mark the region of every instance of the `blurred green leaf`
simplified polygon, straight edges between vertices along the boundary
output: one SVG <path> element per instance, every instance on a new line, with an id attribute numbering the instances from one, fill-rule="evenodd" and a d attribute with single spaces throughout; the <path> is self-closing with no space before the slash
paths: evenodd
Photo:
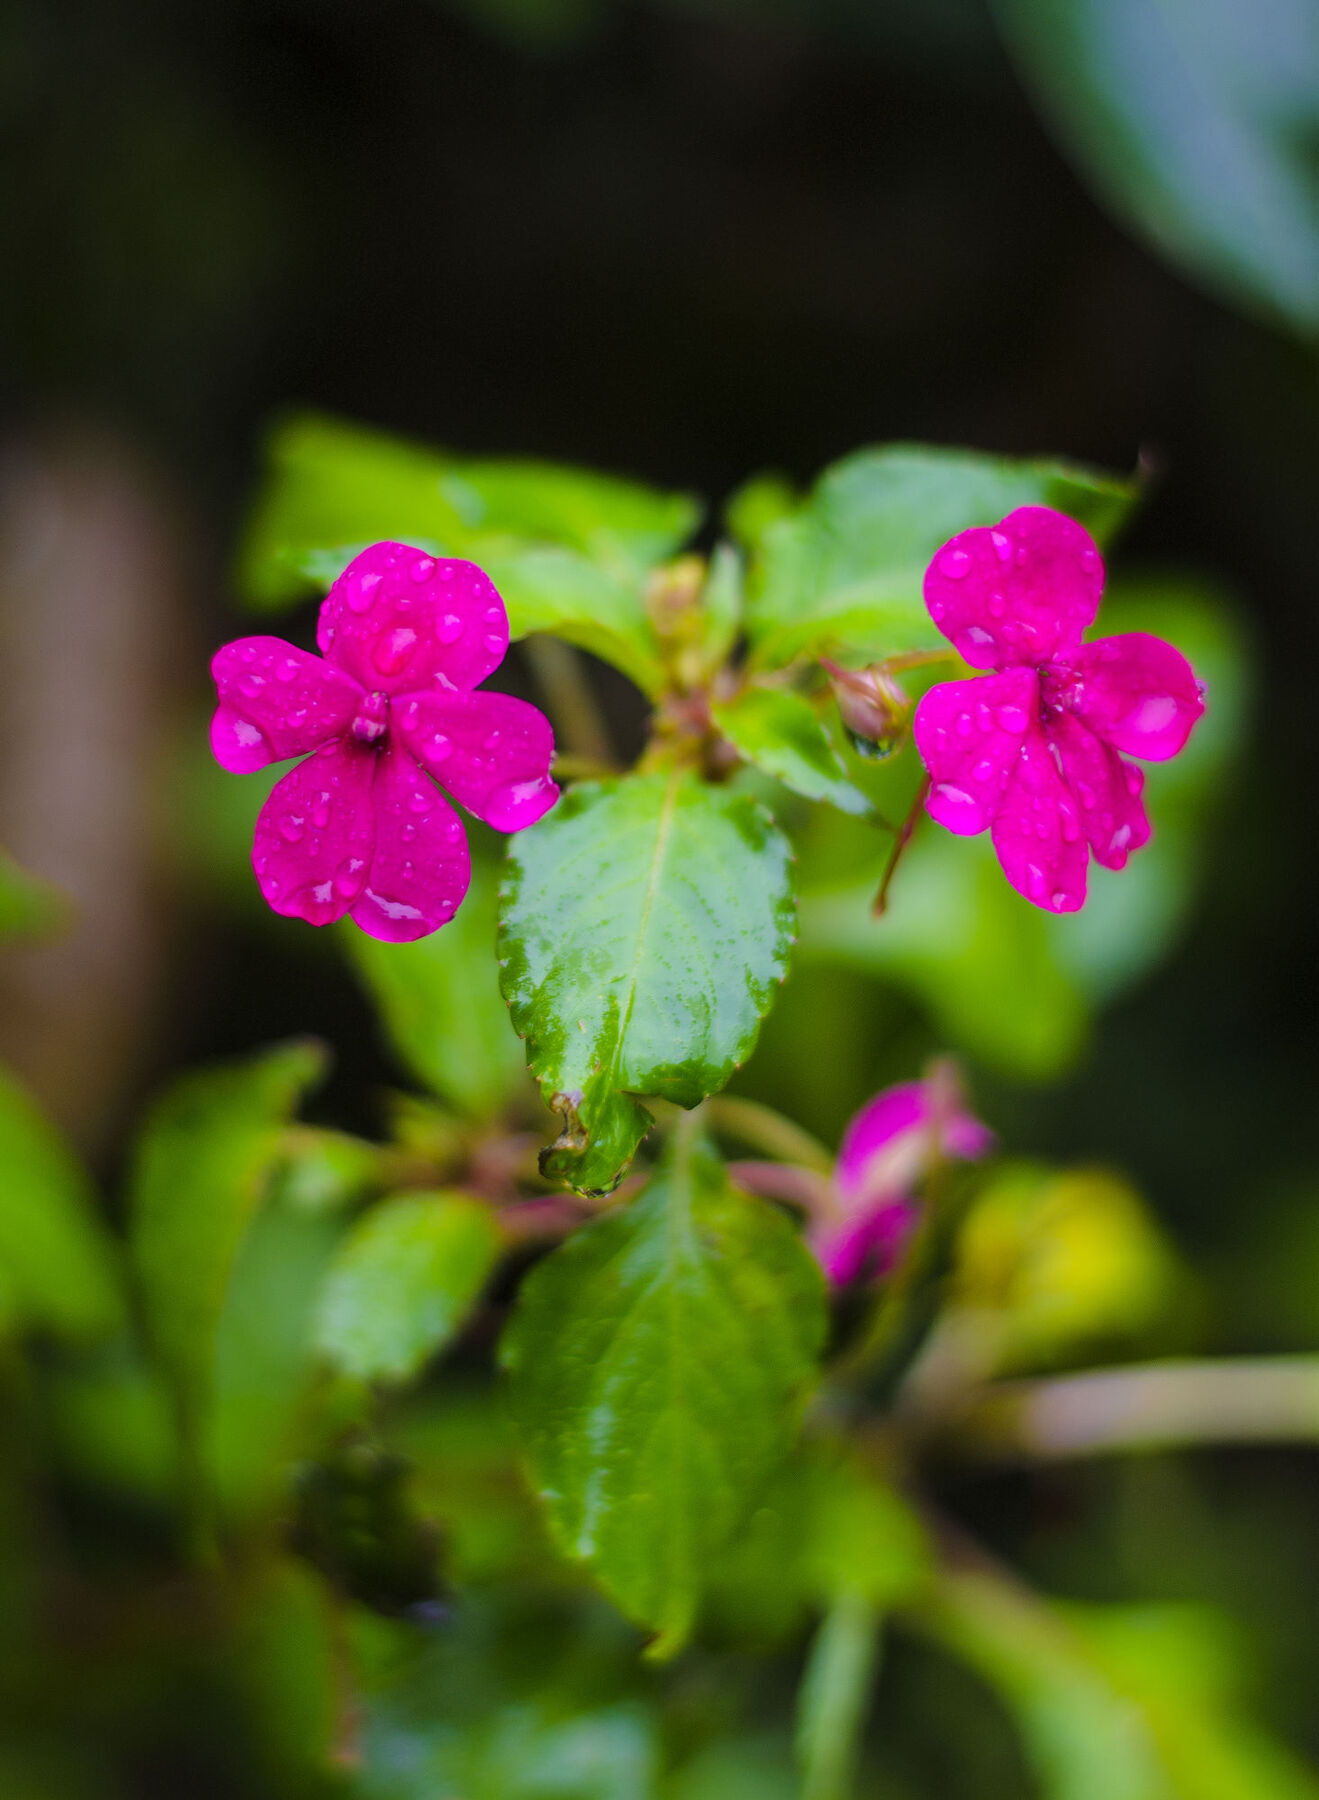
<path id="1" fill-rule="evenodd" d="M 338 1251 L 321 1299 L 316 1340 L 323 1355 L 346 1374 L 370 1380 L 405 1381 L 454 1336 L 478 1298 L 498 1258 L 501 1239 L 495 1218 L 488 1205 L 460 1193 L 409 1193 L 378 1203 L 358 1220 Z"/>
<path id="2" fill-rule="evenodd" d="M 800 955 L 804 963 L 834 964 L 880 975 L 908 992 L 930 1011 L 939 1036 L 990 1066 L 1024 1079 L 1047 1080 L 1066 1071 L 1084 1043 L 1089 1015 L 1079 983 L 1062 969 L 1052 953 L 1046 916 L 1007 886 L 987 838 L 956 838 L 923 819 L 891 886 L 887 912 L 877 921 L 870 910 L 879 877 L 879 845 L 873 867 L 862 876 L 816 886 L 803 881 Z"/>
<path id="3" fill-rule="evenodd" d="M 1261 0 L 1249 7 L 1221 0 L 996 0 L 1004 35 L 1046 117 L 1104 199 L 1159 252 L 1224 297 L 1311 334 L 1319 329 L 1319 171 L 1313 150 L 1319 128 L 1319 33 L 1311 0 Z"/>
<path id="4" fill-rule="evenodd" d="M 45 1330 L 73 1338 L 105 1336 L 121 1325 L 124 1316 L 117 1254 L 112 1239 L 99 1218 L 97 1197 L 85 1172 L 15 1077 L 0 1069 L 0 1316 L 17 1329 Z"/>
<path id="5" fill-rule="evenodd" d="M 283 1156 L 271 1179 L 270 1201 L 307 1213 L 332 1213 L 362 1200 L 382 1185 L 390 1153 L 381 1146 L 347 1133 L 325 1128 L 297 1125 L 287 1129 L 282 1140 Z"/>
<path id="6" fill-rule="evenodd" d="M 1040 1166 L 1016 1163 L 997 1171 L 977 1196 L 958 1231 L 950 1287 L 951 1303 L 975 1313 L 989 1342 L 988 1352 L 995 1372 L 1044 1367 L 1113 1350 L 1150 1329 L 1168 1311 L 1185 1284 L 1185 1274 L 1164 1234 L 1134 1189 L 1119 1176 L 1100 1169 L 1055 1172 Z"/>
<path id="7" fill-rule="evenodd" d="M 163 1380 L 121 1339 L 97 1359 L 53 1368 L 46 1372 L 43 1394 L 57 1461 L 65 1473 L 102 1494 L 108 1492 L 165 1508 L 177 1499 L 178 1453 L 175 1418 Z"/>
<path id="8" fill-rule="evenodd" d="M 495 953 L 495 882 L 491 871 L 474 862 L 471 888 L 460 910 L 446 927 L 412 944 L 386 944 L 345 923 L 339 940 L 374 998 L 391 1043 L 409 1071 L 440 1096 L 478 1119 L 490 1118 L 502 1110 L 523 1079 L 523 1051 L 500 993 Z"/>
<path id="9" fill-rule="evenodd" d="M 272 611 L 331 581 L 361 547 L 384 538 L 402 539 L 437 554 L 470 558 L 488 571 L 505 601 L 514 638 L 546 629 L 616 664 L 648 693 L 658 693 L 664 679 L 643 602 L 644 579 L 655 566 L 678 551 L 699 523 L 700 507 L 688 496 L 663 494 L 619 478 L 547 463 L 461 458 L 328 418 L 308 414 L 288 420 L 271 435 L 269 476 L 251 524 L 242 559 L 242 583 L 254 606 Z"/>
<path id="10" fill-rule="evenodd" d="M 830 803 L 846 813 L 863 816 L 872 810 L 868 798 L 847 779 L 846 771 L 818 713 L 804 697 L 786 690 L 748 686 L 730 700 L 713 704 L 710 711 L 717 727 L 747 761 L 775 777 L 804 798 Z"/>
<path id="11" fill-rule="evenodd" d="M 326 1058 L 317 1044 L 298 1042 L 277 1046 L 245 1061 L 190 1073 L 169 1088 L 151 1111 L 139 1137 L 130 1178 L 130 1238 L 149 1334 L 186 1417 L 195 1429 L 211 1390 L 216 1333 L 239 1248 L 281 1152 L 282 1131 L 303 1092 L 321 1075 Z"/>
<path id="12" fill-rule="evenodd" d="M 1241 1715 L 1234 1705 L 1232 1655 L 1220 1622 L 1207 1609 L 1054 1606 L 986 1567 L 945 1570 L 914 1616 L 917 1623 L 978 1671 L 1012 1711 L 1048 1800 L 1316 1800 L 1319 1782 L 1311 1771 Z"/>
<path id="13" fill-rule="evenodd" d="M 14 938 L 24 940 L 43 938 L 57 931 L 68 916 L 68 900 L 58 889 L 27 872 L 4 851 L 0 849 L 0 939 Z"/>
<path id="14" fill-rule="evenodd" d="M 722 1085 L 748 1054 L 786 966 L 794 919 L 787 841 L 757 802 L 677 770 L 576 786 L 542 822 L 512 839 L 500 921 L 501 982 L 518 1032 L 528 1040 L 528 1063 L 564 1130 L 541 1164 L 545 1172 L 586 1191 L 607 1191 L 625 1169 L 652 1120 L 635 1095 L 657 1095 L 689 1108 Z"/>
<path id="15" fill-rule="evenodd" d="M 445 1544 L 446 1564 L 457 1584 L 488 1583 L 563 1571 L 563 1564 L 548 1542 L 543 1515 L 523 1478 L 514 1430 L 506 1408 L 506 1385 L 488 1380 L 456 1382 L 448 1371 L 441 1385 L 430 1384 L 401 1409 L 391 1409 L 380 1425 L 388 1443 L 411 1463 L 413 1488 L 422 1511 L 439 1519 Z"/>
<path id="16" fill-rule="evenodd" d="M 643 1194 L 574 1234 L 526 1278 L 501 1350 L 512 1377 L 513 1410 L 554 1534 L 567 1554 L 585 1562 L 623 1611 L 657 1631 L 659 1654 L 674 1653 L 688 1636 L 716 1556 L 749 1513 L 759 1487 L 788 1447 L 825 1333 L 825 1315 L 820 1271 L 783 1214 L 732 1189 L 718 1160 L 682 1126 Z"/>
<path id="17" fill-rule="evenodd" d="M 767 525 L 754 565 L 746 619 L 755 666 L 778 667 L 805 653 L 828 650 L 861 662 L 913 647 L 948 648 L 926 612 L 921 588 L 926 567 L 939 546 L 963 528 L 995 523 L 1017 506 L 1049 505 L 1079 520 L 1103 542 L 1117 529 L 1137 499 L 1135 484 L 1055 461 L 1012 461 L 964 451 L 897 445 L 857 451 L 824 471 L 808 499 L 795 511 Z"/>
<path id="18" fill-rule="evenodd" d="M 290 1467 L 317 1423 L 310 1392 L 316 1369 L 314 1338 L 317 1304 L 343 1227 L 333 1213 L 308 1211 L 285 1203 L 272 1186 L 242 1237 L 227 1280 L 221 1312 L 215 1326 L 211 1384 L 200 1434 L 200 1456 L 210 1490 L 231 1522 L 264 1521 L 282 1502 Z"/>

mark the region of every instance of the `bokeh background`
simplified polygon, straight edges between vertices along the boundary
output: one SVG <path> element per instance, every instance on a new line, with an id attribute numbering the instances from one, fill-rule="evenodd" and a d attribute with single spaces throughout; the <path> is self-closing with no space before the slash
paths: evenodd
<path id="1" fill-rule="evenodd" d="M 0 971 L 0 1045 L 114 1190 L 141 1099 L 180 1065 L 310 1030 L 334 1045 L 337 1070 L 316 1104 L 327 1119 L 367 1129 L 379 1085 L 399 1079 L 349 969 L 306 930 L 269 919 L 221 865 L 229 843 L 200 748 L 210 650 L 241 627 L 232 569 L 271 416 L 303 404 L 470 453 L 570 459 L 722 500 L 762 468 L 800 484 L 854 446 L 904 438 L 1147 470 L 1150 497 L 1114 559 L 1126 576 L 1218 595 L 1245 690 L 1238 751 L 1219 762 L 1197 832 L 1197 873 L 1163 951 L 1056 1053 L 1013 1059 L 958 1041 L 979 1106 L 1011 1149 L 1106 1162 L 1130 1172 L 1197 1273 L 1193 1339 L 1205 1350 L 1319 1349 L 1319 1217 L 1312 860 L 1319 487 L 1319 17 L 1305 0 L 1154 5 L 901 0 L 220 0 L 200 9 L 133 0 L 5 0 L 0 9 L 0 843 L 77 903 L 61 942 L 8 951 Z M 1319 1601 L 1312 1455 L 1281 1451 L 967 1482 L 955 1498 L 969 1520 L 1047 1584 L 1087 1598 L 1209 1596 L 1235 1615 L 1254 1646 L 1264 1715 L 1319 1756 L 1306 1664 Z M 829 1143 L 858 1101 L 957 1035 L 912 985 L 827 959 L 790 988 L 743 1088 L 788 1103 Z M 169 1760 L 151 1793 L 241 1791 Z M 1039 976 L 1028 961 L 997 997 L 1007 1031 Z M 602 673 L 602 696 L 626 741 L 630 696 Z"/>

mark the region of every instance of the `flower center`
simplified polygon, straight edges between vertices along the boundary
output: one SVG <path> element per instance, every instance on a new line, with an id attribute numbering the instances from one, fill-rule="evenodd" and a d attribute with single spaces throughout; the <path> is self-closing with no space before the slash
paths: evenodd
<path id="1" fill-rule="evenodd" d="M 1040 671 L 1040 700 L 1041 722 L 1045 723 L 1066 709 L 1076 710 L 1082 696 L 1083 685 L 1076 671 L 1069 665 L 1060 661 L 1054 661 L 1044 665 Z"/>
<path id="2" fill-rule="evenodd" d="M 381 690 L 366 695 L 352 722 L 351 733 L 356 740 L 364 745 L 382 747 L 388 730 L 389 696 Z"/>

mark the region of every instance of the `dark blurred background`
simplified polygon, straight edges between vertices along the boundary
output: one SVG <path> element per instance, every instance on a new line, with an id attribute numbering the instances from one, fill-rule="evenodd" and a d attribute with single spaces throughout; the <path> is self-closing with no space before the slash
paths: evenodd
<path id="1" fill-rule="evenodd" d="M 1121 183 L 1050 134 L 1067 96 L 1041 87 L 1024 0 L 997 19 L 977 0 L 334 0 L 4 0 L 0 7 L 0 610 L 0 842 L 81 900 L 80 926 L 65 944 L 7 955 L 2 1050 L 110 1174 L 141 1095 L 175 1065 L 309 1028 L 333 1040 L 341 1067 L 326 1107 L 357 1124 L 386 1069 L 349 976 L 242 914 L 183 895 L 162 838 L 163 747 L 200 723 L 210 650 L 237 630 L 231 560 L 272 412 L 303 403 L 470 452 L 568 458 L 723 499 L 755 469 L 801 480 L 856 445 L 904 437 L 1154 470 L 1151 498 L 1119 553 L 1125 563 L 1203 573 L 1233 597 L 1261 661 L 1251 740 L 1213 822 L 1210 874 L 1176 954 L 1103 1017 L 1085 1061 L 1061 1082 L 1035 1087 L 972 1071 L 982 1106 L 1013 1148 L 1111 1160 L 1131 1170 L 1213 1286 L 1216 1347 L 1319 1347 L 1319 1152 L 1314 1142 L 1316 960 L 1312 953 L 1319 376 L 1304 293 L 1231 268 L 1122 202 Z M 1296 1594 L 1317 1581 L 1300 1508 L 1314 1465 L 1300 1456 L 1213 1472 L 1194 1518 L 1245 1509 Z M 1141 1565 L 1094 1575 L 1093 1588 L 1156 1586 L 1175 1561 L 1157 1520 L 1188 1518 L 1148 1477 L 1124 1487 Z M 908 1073 L 881 1042 L 867 1040 L 860 1068 L 840 1044 L 837 1094 L 808 1121 L 827 1137 L 878 1080 Z M 1315 170 L 1314 72 L 1277 41 L 1271 67 L 1296 155 Z M 1314 51 L 1313 9 L 1215 5 L 1205 20 L 1289 17 Z M 1013 1492 L 981 1500 L 1011 1537 Z M 1230 1599 L 1257 1580 L 1259 1556 L 1218 1589 Z"/>

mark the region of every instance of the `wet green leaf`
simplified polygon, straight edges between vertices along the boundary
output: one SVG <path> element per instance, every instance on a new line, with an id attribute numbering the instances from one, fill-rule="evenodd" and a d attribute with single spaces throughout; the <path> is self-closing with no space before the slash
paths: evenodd
<path id="1" fill-rule="evenodd" d="M 211 1393 L 216 1333 L 240 1245 L 280 1156 L 282 1131 L 300 1097 L 324 1070 L 324 1052 L 313 1043 L 297 1042 L 272 1048 L 248 1060 L 188 1074 L 167 1090 L 150 1113 L 139 1139 L 130 1178 L 130 1239 L 149 1335 L 186 1416 L 195 1426 Z"/>
<path id="2" fill-rule="evenodd" d="M 335 420 L 306 414 L 289 420 L 271 436 L 269 477 L 245 545 L 241 578 L 253 605 L 271 611 L 328 584 L 359 549 L 382 538 L 398 538 L 439 554 L 467 557 L 487 570 L 507 603 L 513 637 L 547 629 L 615 663 L 647 692 L 657 693 L 663 678 L 643 601 L 645 578 L 654 567 L 678 551 L 699 522 L 700 507 L 688 496 L 659 493 L 634 482 L 554 464 L 458 457 Z"/>
<path id="3" fill-rule="evenodd" d="M 563 1117 L 563 1133 L 542 1164 L 546 1172 L 586 1191 L 607 1191 L 618 1179 L 652 1120 L 636 1096 L 656 1095 L 689 1107 L 721 1086 L 749 1052 L 786 967 L 794 920 L 787 842 L 758 802 L 675 771 L 579 785 L 545 819 L 512 839 L 500 921 L 501 985 L 547 1101 Z"/>
<path id="4" fill-rule="evenodd" d="M 783 1213 L 732 1189 L 718 1160 L 683 1128 L 643 1194 L 576 1233 L 527 1278 L 501 1351 L 511 1375 L 514 1412 L 555 1537 L 568 1555 L 584 1562 L 626 1613 L 658 1632 L 660 1653 L 677 1650 L 691 1629 L 703 1589 L 721 1550 L 749 1514 L 761 1486 L 789 1445 L 824 1336 L 823 1284 L 818 1268 Z"/>
<path id="5" fill-rule="evenodd" d="M 951 536 L 968 527 L 995 523 L 1018 505 L 1049 505 L 1079 520 L 1103 542 L 1115 531 L 1137 498 L 1134 484 L 1055 461 L 1013 461 L 963 451 L 896 445 L 858 451 L 825 471 L 803 506 L 766 527 L 753 577 L 746 621 L 756 666 L 778 667 L 803 654 L 828 650 L 861 662 L 913 647 L 948 648 L 926 613 L 922 595 L 923 574 L 936 549 Z"/>
<path id="6" fill-rule="evenodd" d="M 487 1118 L 499 1112 L 524 1078 L 522 1049 L 499 990 L 495 953 L 495 882 L 489 870 L 474 864 L 470 891 L 450 924 L 412 944 L 388 944 L 370 937 L 349 923 L 341 927 L 341 943 L 375 999 L 389 1040 L 408 1070 L 441 1097 L 476 1118 Z"/>
<path id="7" fill-rule="evenodd" d="M 500 1232 L 490 1207 L 466 1195 L 441 1192 L 404 1194 L 377 1204 L 359 1219 L 339 1249 L 321 1297 L 317 1338 L 322 1354 L 345 1373 L 365 1379 L 401 1381 L 410 1377 L 458 1331 L 489 1277 L 499 1254 Z"/>
<path id="8" fill-rule="evenodd" d="M 102 1336 L 114 1330 L 124 1319 L 116 1247 L 99 1216 L 97 1199 L 87 1174 L 17 1080 L 0 1069 L 0 1316 L 17 1329 L 45 1330 L 73 1338 Z"/>
<path id="9" fill-rule="evenodd" d="M 775 777 L 804 798 L 829 802 L 848 814 L 865 815 L 872 811 L 868 798 L 847 778 L 845 768 L 817 712 L 805 698 L 787 690 L 748 686 L 732 699 L 712 705 L 711 711 L 715 724 L 746 760 Z"/>

